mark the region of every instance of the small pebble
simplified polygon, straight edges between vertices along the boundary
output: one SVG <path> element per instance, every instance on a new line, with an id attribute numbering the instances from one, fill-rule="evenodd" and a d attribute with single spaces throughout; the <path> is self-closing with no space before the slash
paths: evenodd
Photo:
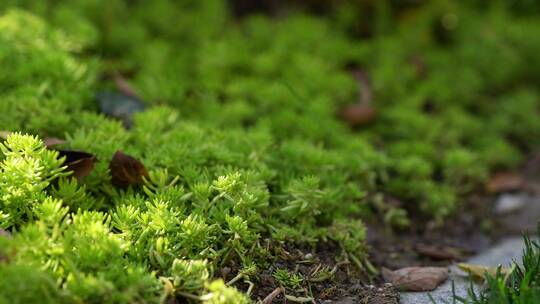
<path id="1" fill-rule="evenodd" d="M 502 194 L 496 202 L 495 207 L 495 213 L 500 214 L 505 214 L 509 213 L 514 212 L 520 209 L 525 205 L 527 198 L 526 194 Z"/>

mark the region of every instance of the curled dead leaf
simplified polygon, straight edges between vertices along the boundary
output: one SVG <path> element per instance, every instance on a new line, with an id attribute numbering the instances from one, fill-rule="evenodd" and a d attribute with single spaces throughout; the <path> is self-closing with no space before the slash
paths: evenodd
<path id="1" fill-rule="evenodd" d="M 68 170 L 73 172 L 73 176 L 80 179 L 90 174 L 95 167 L 95 163 L 98 159 L 94 155 L 86 152 L 69 150 L 58 150 L 60 157 L 65 157 L 64 165 L 66 165 Z"/>
<path id="2" fill-rule="evenodd" d="M 371 82 L 367 70 L 360 68 L 356 68 L 352 73 L 358 84 L 360 94 L 357 103 L 343 108 L 339 113 L 342 119 L 352 127 L 357 127 L 366 125 L 374 121 L 378 113 L 372 105 L 373 93 Z"/>
<path id="3" fill-rule="evenodd" d="M 133 157 L 123 153 L 122 151 L 117 151 L 110 162 L 109 167 L 111 175 L 111 180 L 112 184 L 118 187 L 125 188 L 130 186 L 139 185 L 143 183 L 144 179 L 148 177 L 148 173 L 146 169 L 142 163 L 138 160 Z"/>
<path id="4" fill-rule="evenodd" d="M 463 259 L 466 253 L 463 249 L 453 247 L 445 246 L 441 246 L 422 244 L 418 244 L 415 249 L 417 253 L 423 256 L 430 258 L 434 260 L 459 260 Z"/>
<path id="5" fill-rule="evenodd" d="M 356 104 L 343 108 L 340 114 L 341 118 L 346 122 L 352 127 L 357 127 L 366 125 L 374 121 L 377 115 L 377 111 L 370 105 L 366 104 Z"/>
<path id="6" fill-rule="evenodd" d="M 393 284 L 397 288 L 403 291 L 432 291 L 448 279 L 448 269 L 444 267 L 408 267 L 392 271 L 386 268 L 382 269 L 383 278 L 388 282 Z"/>
<path id="7" fill-rule="evenodd" d="M 458 268 L 459 268 L 464 271 L 471 275 L 474 279 L 480 280 L 484 280 L 486 275 L 487 274 L 491 276 L 495 276 L 496 275 L 499 268 L 499 267 L 493 267 L 480 265 L 463 263 L 459 263 L 458 265 L 457 263 Z M 500 267 L 500 270 L 501 274 L 505 275 L 509 273 L 511 271 L 507 268 Z"/>
<path id="8" fill-rule="evenodd" d="M 486 186 L 488 192 L 493 193 L 497 193 L 513 191 L 519 190 L 525 187 L 526 182 L 523 176 L 515 172 L 510 171 L 506 172 L 499 172 L 492 176 L 489 180 Z"/>

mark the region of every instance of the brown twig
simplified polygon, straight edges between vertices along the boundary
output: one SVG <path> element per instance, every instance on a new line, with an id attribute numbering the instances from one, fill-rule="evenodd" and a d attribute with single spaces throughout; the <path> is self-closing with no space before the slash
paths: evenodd
<path id="1" fill-rule="evenodd" d="M 124 94 L 131 97 L 138 99 L 140 99 L 139 95 L 136 91 L 121 74 L 117 73 L 114 74 L 114 79 L 117 89 Z"/>
<path id="2" fill-rule="evenodd" d="M 270 304 L 276 297 L 282 293 L 284 293 L 284 291 L 283 287 L 278 287 L 275 289 L 263 299 L 262 304 Z"/>

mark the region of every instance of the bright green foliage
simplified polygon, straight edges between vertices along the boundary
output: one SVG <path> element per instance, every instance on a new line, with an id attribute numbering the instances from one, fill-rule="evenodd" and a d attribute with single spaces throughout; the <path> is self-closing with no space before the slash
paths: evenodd
<path id="1" fill-rule="evenodd" d="M 257 232 L 263 223 L 261 212 L 268 202 L 268 195 L 264 188 L 256 185 L 250 186 L 245 183 L 241 174 L 237 172 L 230 175 L 218 177 L 212 184 L 195 184 L 191 192 L 186 192 L 174 184 L 150 194 L 153 200 L 137 206 L 133 203 L 119 206 L 113 215 L 114 225 L 121 233 L 122 237 L 133 244 L 128 253 L 139 261 L 150 264 L 158 269 L 169 269 L 175 258 L 226 258 L 233 255 L 244 261 L 260 237 Z"/>
<path id="2" fill-rule="evenodd" d="M 65 204 L 69 206 L 71 211 L 77 211 L 78 209 L 85 210 L 99 209 L 102 205 L 102 200 L 98 200 L 87 191 L 85 185 L 80 185 L 77 179 L 69 178 L 64 179 L 58 179 L 56 185 L 52 186 L 49 190 L 52 196 L 61 199 Z"/>
<path id="3" fill-rule="evenodd" d="M 154 276 L 143 268 L 125 259 L 124 255 L 128 247 L 118 236 L 110 231 L 110 218 L 102 213 L 90 211 L 84 211 L 68 214 L 68 209 L 62 206 L 62 201 L 48 198 L 36 210 L 38 220 L 23 227 L 10 242 L 7 248 L 12 248 L 16 253 L 12 261 L 21 265 L 27 265 L 42 269 L 52 276 L 56 282 L 61 282 L 62 293 L 74 302 L 97 303 L 124 303 L 142 301 L 157 302 L 160 289 L 158 282 Z M 9 277 L 4 281 L 6 285 L 17 284 Z"/>
<path id="4" fill-rule="evenodd" d="M 47 199 L 47 195 L 44 190 L 48 187 L 51 181 L 66 174 L 61 172 L 66 168 L 61 166 L 64 160 L 58 158 L 59 154 L 55 151 L 47 150 L 42 143 L 37 137 L 14 134 L 7 139 L 4 143 L 0 143 L 0 148 L 1 154 L 0 161 L 0 211 L 6 216 L 0 223 L 0 227 L 8 228 L 12 226 L 19 226 L 28 221 L 33 221 L 35 214 L 36 208 Z"/>
<path id="5" fill-rule="evenodd" d="M 284 243 L 314 243 L 330 239 L 342 249 L 338 258 L 350 260 L 361 269 L 370 271 L 365 244 L 366 230 L 361 220 L 375 207 L 384 213 L 384 222 L 398 228 L 408 226 L 407 214 L 420 213 L 441 222 L 459 207 L 460 198 L 482 184 L 491 171 L 518 166 L 525 153 L 540 145 L 539 94 L 537 83 L 540 78 L 540 22 L 534 18 L 535 4 L 514 5 L 511 0 L 488 4 L 483 1 L 426 1 L 404 15 L 389 1 L 376 1 L 369 39 L 354 37 L 363 18 L 358 1 L 335 1 L 328 16 L 313 16 L 291 9 L 283 19 L 260 15 L 233 19 L 224 0 L 156 0 L 152 1 L 104 0 L 43 1 L 7 0 L 0 2 L 0 129 L 68 139 L 65 148 L 91 152 L 100 160 L 91 174 L 78 181 L 62 170 L 62 160 L 33 136 L 15 134 L 2 144 L 0 158 L 0 226 L 14 233 L 5 246 L 15 253 L 9 262 L 0 262 L 0 274 L 20 271 L 6 283 L 23 294 L 0 288 L 1 301 L 22 302 L 40 298 L 54 301 L 110 303 L 157 302 L 175 296 L 221 304 L 249 302 L 245 296 L 216 278 L 218 269 L 233 264 L 238 271 L 237 280 L 257 284 L 257 270 L 275 258 L 267 248 Z M 133 127 L 127 130 L 121 122 L 98 113 L 93 94 L 113 88 L 108 76 L 117 71 L 128 77 L 148 105 L 145 111 L 133 116 Z M 347 68 L 362 68 L 369 75 L 377 117 L 373 124 L 352 130 L 337 114 L 341 107 L 355 103 L 362 90 Z M 118 149 L 141 160 L 149 171 L 149 179 L 143 187 L 119 190 L 111 185 L 108 162 Z M 275 272 L 282 284 L 294 288 L 302 282 L 295 274 Z M 403 209 L 394 209 L 376 201 L 387 194 L 403 201 Z M 21 285 L 32 269 L 39 269 L 31 287 Z"/>
<path id="6" fill-rule="evenodd" d="M 278 269 L 273 273 L 273 277 L 278 281 L 279 285 L 287 288 L 293 290 L 300 288 L 304 280 L 303 276 L 301 274 L 297 273 L 292 273 L 285 269 L 280 269 L 282 268 Z"/>
<path id="7" fill-rule="evenodd" d="M 173 263 L 172 267 L 171 272 L 173 276 L 173 283 L 176 289 L 181 291 L 186 292 L 196 293 L 203 289 L 205 282 L 209 279 L 210 275 L 208 269 L 208 265 L 207 261 L 201 260 L 180 260 L 176 259 Z"/>
<path id="8" fill-rule="evenodd" d="M 337 219 L 334 223 L 331 228 L 331 234 L 340 244 L 347 252 L 355 254 L 362 254 L 365 252 L 363 246 L 364 246 L 363 241 L 366 235 L 366 229 L 360 220 L 353 220 Z"/>
<path id="9" fill-rule="evenodd" d="M 289 186 L 288 191 L 291 197 L 288 201 L 286 206 L 280 210 L 291 215 L 293 218 L 298 217 L 298 218 L 313 219 L 313 217 L 320 214 L 322 210 L 319 210 L 322 199 L 325 193 L 319 189 L 319 180 L 315 177 L 311 177 L 307 176 L 300 181 L 298 180 L 293 180 Z"/>
<path id="10" fill-rule="evenodd" d="M 52 277 L 41 271 L 37 270 L 33 267 L 22 265 L 0 265 L 0 275 L 4 278 L 9 278 L 9 280 L 5 280 L 0 291 L 0 303 L 5 304 L 43 303 L 48 304 L 65 303 L 69 303 L 68 297 L 61 293 Z"/>
<path id="11" fill-rule="evenodd" d="M 82 60 L 75 58 L 71 54 L 82 51 L 82 45 L 67 37 L 63 32 L 51 29 L 38 17 L 15 10 L 4 14 L 0 21 L 0 62 L 3 71 L 0 76 L 0 113 L 9 115 L 0 115 L 0 124 L 4 130 L 23 130 L 38 134 L 61 135 L 74 123 L 80 110 L 87 107 L 92 98 L 90 88 L 95 81 L 95 64 L 89 60 Z"/>
<path id="12" fill-rule="evenodd" d="M 202 297 L 202 302 L 210 304 L 247 304 L 251 302 L 246 296 L 234 288 L 227 287 L 222 280 L 216 280 L 206 286 L 209 293 Z"/>

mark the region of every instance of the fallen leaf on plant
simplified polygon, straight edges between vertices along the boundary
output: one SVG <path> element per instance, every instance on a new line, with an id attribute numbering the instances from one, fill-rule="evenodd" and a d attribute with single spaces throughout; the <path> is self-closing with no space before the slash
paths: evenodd
<path id="1" fill-rule="evenodd" d="M 353 71 L 352 72 L 358 84 L 360 94 L 357 103 L 341 109 L 340 114 L 341 118 L 345 121 L 352 127 L 357 127 L 369 124 L 375 120 L 377 113 L 375 109 L 372 105 L 373 96 L 373 92 L 368 73 L 365 69 L 358 68 Z"/>
<path id="2" fill-rule="evenodd" d="M 465 254 L 464 250 L 458 248 L 446 246 L 438 246 L 423 244 L 418 244 L 415 249 L 420 255 L 428 257 L 434 260 L 458 260 L 463 259 Z"/>
<path id="3" fill-rule="evenodd" d="M 494 193 L 513 191 L 521 189 L 525 186 L 525 180 L 522 175 L 515 172 L 499 172 L 492 176 L 489 180 L 486 187 L 489 192 Z"/>
<path id="4" fill-rule="evenodd" d="M 471 275 L 474 279 L 483 280 L 485 279 L 486 274 L 491 275 L 489 276 L 494 276 L 496 275 L 499 268 L 499 267 L 494 267 L 479 265 L 463 263 L 460 263 L 456 265 L 462 270 L 466 272 Z M 501 274 L 506 275 L 509 271 L 509 269 L 507 268 L 500 267 L 500 269 Z"/>
<path id="5" fill-rule="evenodd" d="M 143 178 L 149 177 L 147 171 L 143 164 L 138 160 L 133 157 L 123 153 L 122 151 L 117 151 L 114 155 L 110 163 L 109 167 L 111 174 L 111 180 L 112 184 L 118 187 L 125 188 L 129 186 L 136 185 L 143 183 Z"/>
<path id="6" fill-rule="evenodd" d="M 58 150 L 60 157 L 65 157 L 64 165 L 66 165 L 69 171 L 73 171 L 73 176 L 80 179 L 88 175 L 94 169 L 95 163 L 97 160 L 95 155 L 86 152 L 69 150 Z"/>
<path id="7" fill-rule="evenodd" d="M 375 109 L 371 106 L 367 104 L 357 104 L 346 107 L 342 110 L 340 114 L 343 119 L 352 127 L 356 127 L 366 125 L 374 121 L 377 114 Z"/>
<path id="8" fill-rule="evenodd" d="M 388 282 L 393 284 L 397 288 L 403 291 L 432 291 L 445 281 L 448 279 L 448 269 L 444 267 L 407 267 L 393 271 L 386 268 L 382 269 L 383 278 Z"/>

